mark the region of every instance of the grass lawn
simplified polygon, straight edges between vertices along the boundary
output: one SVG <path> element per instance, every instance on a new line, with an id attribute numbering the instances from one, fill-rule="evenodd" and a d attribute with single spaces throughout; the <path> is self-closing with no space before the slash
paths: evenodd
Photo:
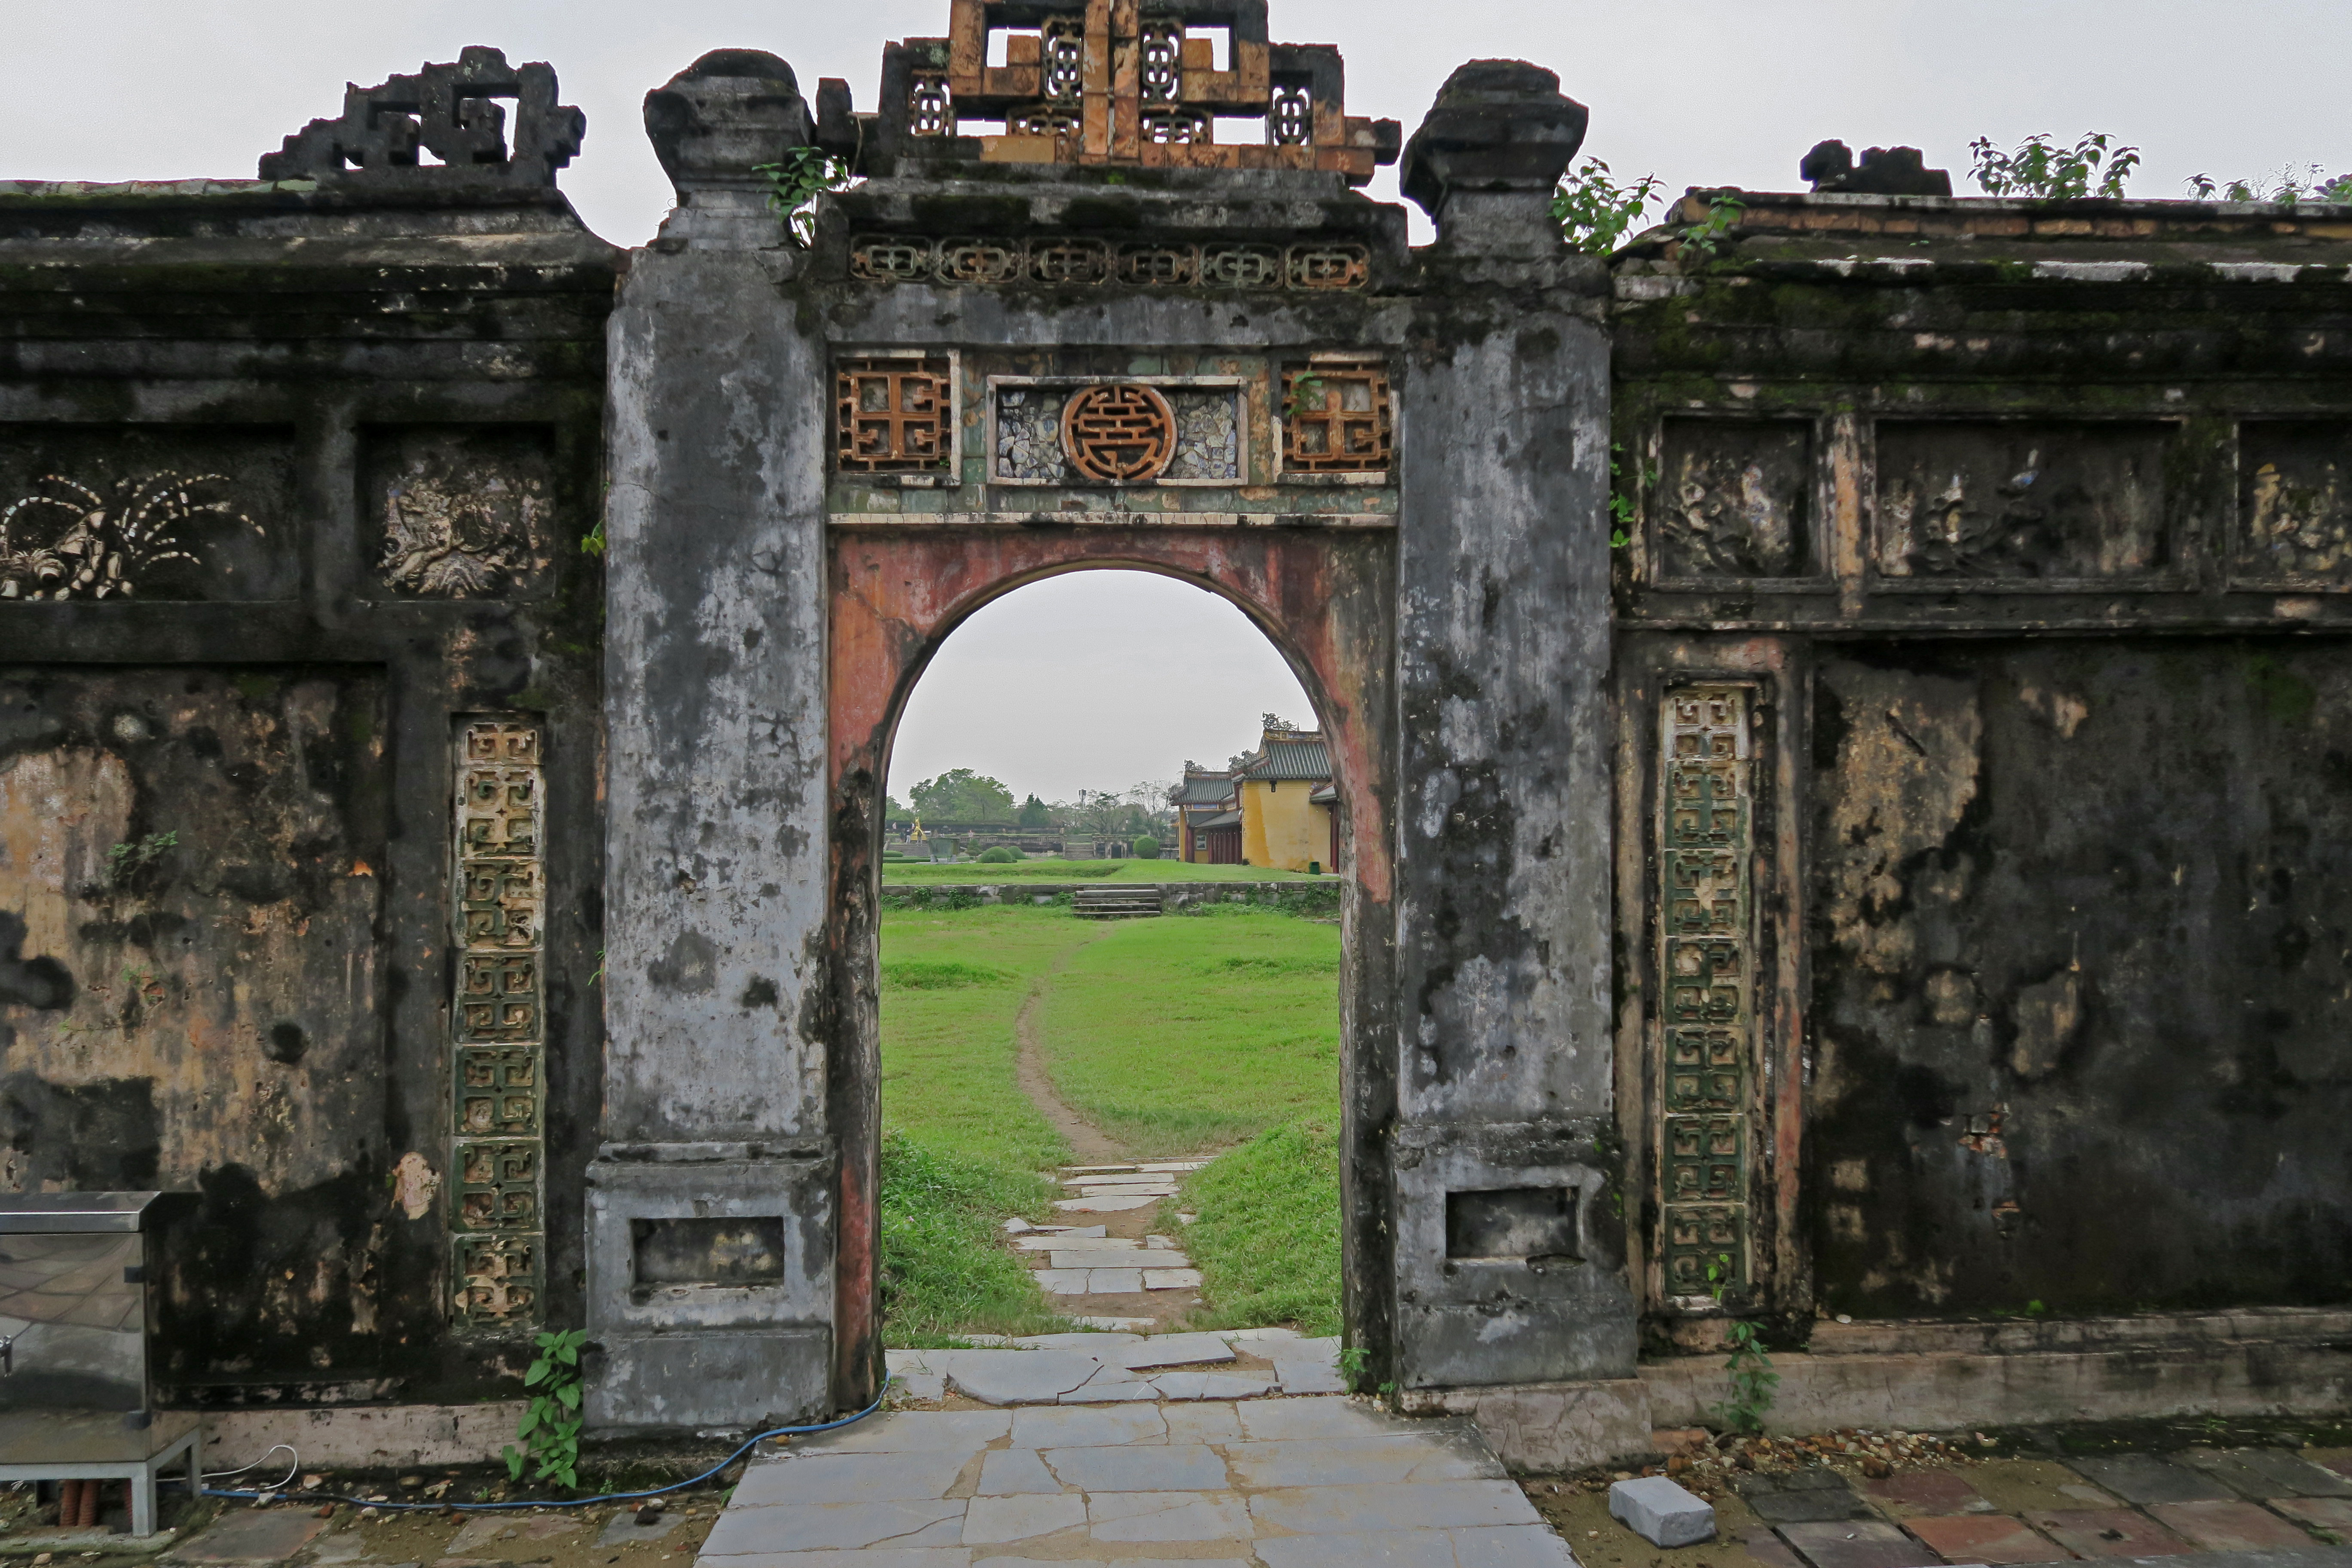
<path id="1" fill-rule="evenodd" d="M 885 913 L 881 935 L 881 1078 L 885 1141 L 880 1203 L 885 1338 L 894 1347 L 930 1345 L 959 1332 L 1037 1333 L 1063 1326 L 1003 1241 L 1001 1220 L 1015 1213 L 1044 1219 L 1055 1190 L 1037 1173 L 1068 1159 L 1067 1145 L 1017 1087 L 1015 1020 L 1033 987 L 1068 952 L 1107 934 L 1104 927 L 1056 911 L 997 907 L 953 913 Z"/>
<path id="2" fill-rule="evenodd" d="M 999 865 L 968 861 L 939 866 L 925 862 L 886 862 L 882 869 L 885 883 L 933 883 L 985 884 L 1029 879 L 1045 882 L 1311 881 L 1334 879 L 1273 868 L 1190 864 L 1171 859 L 1080 861 L 1044 858 Z"/>
<path id="3" fill-rule="evenodd" d="M 1162 1228 L 1181 1231 L 1182 1246 L 1203 1276 L 1203 1306 L 1192 1314 L 1187 1326 L 1209 1329 L 1289 1324 L 1312 1338 L 1340 1332 L 1341 1257 L 1339 1157 L 1335 1117 L 1327 1121 L 1292 1121 L 1268 1131 L 1185 1179 L 1181 1196 L 1162 1208 L 1198 1214 L 1197 1224 L 1182 1228 L 1170 1212 Z"/>
<path id="4" fill-rule="evenodd" d="M 885 912 L 882 923 L 881 1068 L 885 1139 L 881 1202 L 886 1342 L 898 1346 L 936 1343 L 962 1332 L 1039 1332 L 1061 1326 L 1003 1240 L 1001 1219 L 1015 1213 L 1044 1219 L 1055 1190 L 1037 1173 L 1068 1159 L 1067 1145 L 1017 1087 L 1018 1015 L 1034 991 L 1048 1069 L 1060 1094 L 1090 1121 L 1144 1156 L 1239 1146 L 1187 1182 L 1181 1205 L 1202 1216 L 1183 1239 L 1205 1282 L 1204 1327 L 1292 1322 L 1311 1334 L 1335 1331 L 1339 1309 L 1337 926 L 1265 910 L 1220 908 L 1213 914 L 1116 922 L 1080 921 L 1063 910 L 1018 907 Z"/>
<path id="5" fill-rule="evenodd" d="M 1104 937 L 1077 950 L 1046 994 L 1041 1015 L 1049 1072 L 1060 1094 L 1087 1120 L 1144 1157 L 1185 1154 L 1234 1143 L 1280 1122 L 1304 1116 L 1337 1122 L 1339 1089 L 1338 978 L 1342 943 L 1339 927 L 1270 911 L 1234 910 L 1206 916 L 1108 922 Z"/>

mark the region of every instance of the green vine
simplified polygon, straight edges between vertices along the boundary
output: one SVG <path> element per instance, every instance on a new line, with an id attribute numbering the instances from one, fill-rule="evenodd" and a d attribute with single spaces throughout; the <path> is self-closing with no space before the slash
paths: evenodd
<path id="1" fill-rule="evenodd" d="M 1622 239 L 1637 225 L 1664 186 L 1655 174 L 1646 174 L 1626 185 L 1617 184 L 1606 162 L 1591 158 L 1561 180 L 1552 198 L 1551 213 L 1571 247 L 1591 255 L 1607 255 L 1617 248 Z"/>
<path id="2" fill-rule="evenodd" d="M 110 884 L 116 887 L 125 886 L 158 861 L 164 853 L 178 845 L 176 830 L 148 835 L 142 839 L 117 843 L 108 850 L 106 858 L 107 878 Z"/>
<path id="3" fill-rule="evenodd" d="M 1745 209 L 1745 203 L 1737 196 L 1719 192 L 1709 195 L 1707 215 L 1703 221 L 1682 227 L 1675 237 L 1684 247 L 1710 260 L 1727 245 Z"/>
<path id="4" fill-rule="evenodd" d="M 1726 1365 L 1732 1397 L 1711 1408 L 1727 1429 L 1751 1436 L 1762 1433 L 1764 1416 L 1773 1404 L 1780 1375 L 1774 1369 L 1753 1323 L 1744 1321 L 1733 1322 L 1725 1337 L 1729 1354 Z"/>
<path id="5" fill-rule="evenodd" d="M 516 1430 L 523 1447 L 508 1445 L 502 1452 L 512 1480 L 522 1481 L 526 1468 L 535 1463 L 532 1481 L 556 1481 L 569 1489 L 577 1489 L 583 1377 L 579 1365 L 581 1351 L 588 1337 L 585 1330 L 544 1331 L 532 1340 L 540 1353 L 528 1368 L 523 1381 L 526 1390 L 535 1390 Z"/>
<path id="6" fill-rule="evenodd" d="M 1979 138 L 1970 143 L 1974 177 L 1988 195 L 2058 199 L 2088 197 L 2121 198 L 2128 177 L 2142 160 L 2138 148 L 2115 145 L 2107 132 L 2089 132 L 2070 150 L 2042 132 L 2029 137 L 2010 153 L 2000 152 L 1990 139 Z"/>
<path id="7" fill-rule="evenodd" d="M 1624 549 L 1630 544 L 1637 515 L 1637 507 L 1633 498 L 1618 487 L 1626 475 L 1622 461 L 1623 451 L 1622 443 L 1612 443 L 1610 470 L 1612 482 L 1609 506 L 1613 523 L 1610 542 L 1612 549 Z M 1643 472 L 1643 483 L 1654 486 L 1659 477 L 1657 471 L 1654 469 Z"/>
<path id="8" fill-rule="evenodd" d="M 851 183 L 848 162 L 812 145 L 792 149 L 780 163 L 754 166 L 753 173 L 766 178 L 770 184 L 769 205 L 782 217 L 790 237 L 803 247 L 813 243 L 817 197 L 826 192 L 841 189 Z"/>

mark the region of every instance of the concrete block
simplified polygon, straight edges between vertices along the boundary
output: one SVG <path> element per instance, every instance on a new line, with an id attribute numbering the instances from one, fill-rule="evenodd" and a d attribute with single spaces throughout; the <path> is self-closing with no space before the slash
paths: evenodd
<path id="1" fill-rule="evenodd" d="M 1713 1506 L 1665 1477 L 1649 1477 L 1612 1483 L 1610 1491 L 1610 1514 L 1656 1546 L 1677 1547 L 1706 1540 L 1716 1532 Z"/>

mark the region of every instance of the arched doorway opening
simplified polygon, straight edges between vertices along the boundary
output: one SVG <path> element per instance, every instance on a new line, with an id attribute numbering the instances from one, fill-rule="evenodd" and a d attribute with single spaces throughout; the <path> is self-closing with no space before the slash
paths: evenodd
<path id="1" fill-rule="evenodd" d="M 871 1397 L 879 1359 L 877 1215 L 880 1136 L 879 980 L 876 961 L 889 753 L 894 732 L 918 680 L 951 634 L 982 607 L 1030 583 L 1074 571 L 1128 568 L 1174 577 L 1217 594 L 1240 609 L 1278 648 L 1314 706 L 1330 756 L 1341 889 L 1340 1045 L 1344 1311 L 1355 1333 L 1374 1294 L 1360 1286 L 1385 1266 L 1384 1201 L 1359 1138 L 1393 1106 L 1393 1075 L 1380 1047 L 1393 941 L 1386 921 L 1391 906 L 1389 686 L 1392 563 L 1388 537 L 1335 530 L 1270 530 L 1256 535 L 1166 528 L 973 531 L 898 527 L 838 531 L 834 540 L 829 675 L 833 783 L 834 1011 L 829 1073 L 840 1118 L 840 1244 L 836 1258 L 836 1394 L 844 1401 Z"/>

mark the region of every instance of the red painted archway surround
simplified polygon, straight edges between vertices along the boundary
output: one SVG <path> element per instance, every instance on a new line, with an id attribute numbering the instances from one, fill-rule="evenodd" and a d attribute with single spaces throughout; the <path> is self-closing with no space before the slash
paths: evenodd
<path id="1" fill-rule="evenodd" d="M 1242 609 L 1275 643 L 1307 689 L 1331 747 L 1350 927 L 1391 901 L 1389 697 L 1394 619 L 1392 533 L 1385 529 L 1320 527 L 962 527 L 949 525 L 835 526 L 831 532 L 828 666 L 835 1000 L 829 1073 L 841 1153 L 835 1320 L 835 1394 L 853 1408 L 872 1398 L 878 1340 L 875 1246 L 878 1131 L 878 1018 L 874 952 L 878 883 L 878 813 L 893 730 L 917 679 L 949 635 L 981 606 L 1029 582 L 1077 569 L 1129 567 L 1176 577 L 1215 591 Z"/>

